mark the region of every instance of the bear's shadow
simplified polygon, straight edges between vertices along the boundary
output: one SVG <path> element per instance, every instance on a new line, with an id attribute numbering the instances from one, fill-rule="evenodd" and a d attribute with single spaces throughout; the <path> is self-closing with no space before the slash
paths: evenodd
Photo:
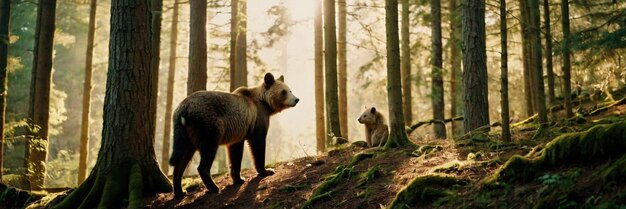
<path id="1" fill-rule="evenodd" d="M 214 203 L 210 205 L 212 205 L 218 202 L 222 202 L 222 207 L 231 207 L 236 205 L 241 206 L 251 206 L 256 205 L 256 193 L 259 187 L 260 182 L 264 177 L 255 176 L 257 177 L 246 179 L 245 184 L 230 184 L 221 189 L 219 193 L 212 193 L 206 192 L 206 189 L 204 187 L 204 194 L 201 195 L 191 202 Z M 179 203 L 183 199 L 174 200 L 175 202 Z M 189 204 L 190 202 L 186 203 Z"/>

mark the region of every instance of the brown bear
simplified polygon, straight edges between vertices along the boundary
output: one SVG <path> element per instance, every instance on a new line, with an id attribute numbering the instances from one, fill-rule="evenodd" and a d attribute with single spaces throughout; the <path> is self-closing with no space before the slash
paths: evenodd
<path id="1" fill-rule="evenodd" d="M 380 146 L 384 146 L 387 140 L 389 134 L 388 129 L 388 125 L 387 125 L 384 117 L 381 113 L 377 111 L 375 107 L 367 108 L 361 115 L 358 119 L 359 123 L 364 124 L 366 133 L 366 141 L 369 147 L 373 147 Z"/>
<path id="2" fill-rule="evenodd" d="M 181 182 L 183 173 L 196 150 L 200 151 L 201 158 L 198 168 L 198 172 L 209 192 L 217 192 L 220 190 L 213 181 L 210 175 L 210 170 L 219 145 L 227 146 L 230 168 L 230 175 L 236 185 L 244 182 L 240 175 L 244 141 L 248 141 L 255 168 L 259 176 L 266 176 L 274 174 L 273 170 L 265 168 L 266 135 L 268 131 L 270 116 L 290 107 L 294 107 L 300 100 L 293 95 L 289 87 L 285 84 L 282 76 L 276 80 L 270 72 L 264 75 L 264 82 L 256 87 L 240 87 L 231 93 L 212 91 L 199 91 L 190 95 L 182 101 L 175 111 L 173 118 L 174 128 L 174 134 L 173 151 L 169 162 L 174 168 L 174 175 L 173 179 L 174 193 L 176 197 L 182 197 L 184 193 L 181 187 Z"/>

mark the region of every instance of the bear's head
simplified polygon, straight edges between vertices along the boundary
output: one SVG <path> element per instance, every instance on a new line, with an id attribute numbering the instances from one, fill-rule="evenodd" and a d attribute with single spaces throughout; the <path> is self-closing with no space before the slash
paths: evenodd
<path id="1" fill-rule="evenodd" d="M 299 100 L 292 92 L 288 86 L 284 82 L 284 78 L 282 75 L 277 79 L 270 73 L 266 73 L 264 77 L 264 81 L 263 86 L 264 89 L 262 99 L 265 102 L 276 112 L 279 112 L 290 107 L 295 107 Z"/>
<path id="2" fill-rule="evenodd" d="M 358 119 L 359 123 L 364 124 L 373 124 L 377 122 L 377 118 L 378 116 L 377 111 L 375 107 L 370 107 L 372 108 L 366 108 L 366 109 L 361 115 Z"/>

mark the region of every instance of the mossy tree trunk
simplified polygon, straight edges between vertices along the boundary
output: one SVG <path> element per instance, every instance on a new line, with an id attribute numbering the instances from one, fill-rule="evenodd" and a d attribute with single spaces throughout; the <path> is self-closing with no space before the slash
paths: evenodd
<path id="1" fill-rule="evenodd" d="M 432 101 L 433 119 L 443 121 L 444 119 L 444 96 L 442 64 L 443 57 L 442 48 L 441 16 L 441 0 L 433 0 L 431 3 L 431 13 L 432 23 L 431 27 L 432 31 L 432 50 L 431 65 L 432 69 L 431 74 L 432 78 L 431 95 Z M 441 123 L 436 123 L 433 125 L 435 138 L 442 139 L 446 139 L 446 131 L 445 124 Z"/>
<path id="2" fill-rule="evenodd" d="M 399 39 L 398 28 L 398 0 L 385 0 L 385 6 L 386 38 L 387 44 L 386 48 L 387 52 L 387 86 L 388 94 L 389 116 L 390 129 L 389 136 L 384 148 L 401 147 L 411 144 L 405 131 L 405 126 L 402 108 L 402 94 L 401 83 Z"/>
<path id="3" fill-rule="evenodd" d="M 149 9 L 147 1 L 117 0 L 112 2 L 109 62 L 104 108 L 104 120 L 101 145 L 96 164 L 89 177 L 76 189 L 54 208 L 92 208 L 96 207 L 119 208 L 123 206 L 123 200 L 128 197 L 128 208 L 134 208 L 143 207 L 142 198 L 148 195 L 165 192 L 170 192 L 172 188 L 167 178 L 158 167 L 154 150 L 154 128 L 156 115 L 150 109 L 156 101 L 156 95 L 152 93 L 156 74 L 150 67 L 151 49 L 150 40 Z"/>
<path id="4" fill-rule="evenodd" d="M 337 45 L 338 49 L 337 53 L 338 63 L 338 89 L 339 119 L 341 132 L 341 136 L 348 137 L 348 120 L 347 115 L 348 111 L 347 82 L 347 62 L 346 35 L 347 27 L 346 0 L 337 0 L 338 16 L 338 36 Z"/>
<path id="5" fill-rule="evenodd" d="M 5 129 L 4 129 L 6 110 L 6 100 L 8 92 L 7 66 L 8 60 L 9 31 L 10 25 L 10 17 L 11 5 L 10 0 L 0 0 L 0 183 L 2 183 L 4 163 L 4 137 Z"/>
<path id="6" fill-rule="evenodd" d="M 485 11 L 485 0 L 478 0 L 476 1 L 465 1 L 463 4 L 463 41 L 464 45 L 463 50 L 463 80 L 465 88 L 464 101 L 464 124 L 465 132 L 467 133 L 489 124 L 489 113 L 487 76 L 486 57 Z M 488 129 L 483 130 L 488 131 Z"/>
<path id="7" fill-rule="evenodd" d="M 176 67 L 177 45 L 178 33 L 178 29 L 179 3 L 175 0 L 174 0 L 172 8 L 173 12 L 170 33 L 170 46 L 169 61 L 167 83 L 166 104 L 165 108 L 164 123 L 164 128 L 162 144 L 162 149 L 161 168 L 163 172 L 167 175 L 169 172 L 169 159 L 172 123 L 173 96 L 175 79 Z"/>
<path id="8" fill-rule="evenodd" d="M 338 89 L 337 66 L 337 44 L 336 37 L 335 14 L 335 0 L 324 0 L 324 24 L 325 68 L 325 84 L 326 112 L 328 127 L 328 134 L 337 137 L 341 137 L 341 129 L 339 119 Z M 327 139 L 327 145 L 330 145 L 332 140 Z"/>
<path id="9" fill-rule="evenodd" d="M 550 106 L 555 104 L 556 100 L 555 95 L 555 91 L 554 74 L 553 70 L 552 39 L 551 31 L 550 14 L 549 0 L 543 0 L 544 18 L 544 30 L 545 30 L 544 34 L 546 47 L 545 46 L 547 79 L 548 85 L 548 101 Z"/>
<path id="10" fill-rule="evenodd" d="M 458 0 L 449 0 L 450 28 L 450 62 L 451 70 L 450 77 L 451 75 L 450 104 L 451 107 L 450 112 L 452 118 L 464 115 L 463 114 L 463 90 L 462 83 L 462 50 L 461 52 L 462 35 L 461 14 L 458 5 Z M 451 122 L 452 136 L 454 138 L 463 135 L 463 122 L 453 121 Z"/>
<path id="11" fill-rule="evenodd" d="M 404 118 L 405 124 L 412 124 L 412 115 L 411 74 L 411 65 L 410 42 L 410 23 L 409 19 L 410 13 L 409 6 L 409 0 L 402 0 L 401 25 L 401 76 L 402 84 L 403 104 L 403 108 Z"/>
<path id="12" fill-rule="evenodd" d="M 511 141 L 510 127 L 509 116 L 508 77 L 508 68 L 507 35 L 507 17 L 506 0 L 500 0 L 500 23 L 501 45 L 501 104 L 502 136 L 502 141 Z"/>
<path id="13" fill-rule="evenodd" d="M 33 124 L 38 125 L 40 129 L 31 134 L 34 138 L 27 141 L 27 149 L 26 153 L 28 161 L 28 168 L 27 170 L 32 190 L 39 190 L 43 189 L 45 182 L 45 164 L 47 156 L 48 132 L 50 97 L 50 92 L 52 76 L 53 46 L 55 24 L 56 0 L 40 0 L 38 6 L 37 25 L 36 25 L 32 76 L 31 81 L 30 104 L 29 116 L 32 120 Z"/>
<path id="14" fill-rule="evenodd" d="M 190 26 L 189 36 L 190 34 L 189 43 L 189 56 L 187 88 L 187 95 L 189 95 L 196 91 L 206 90 L 207 76 L 207 42 L 206 40 L 207 0 L 190 0 Z"/>
<path id="15" fill-rule="evenodd" d="M 324 113 L 324 65 L 323 61 L 324 57 L 323 52 L 323 37 L 322 14 L 322 1 L 316 1 L 315 15 L 314 20 L 314 51 L 315 71 L 314 75 L 315 79 L 315 104 L 316 126 L 316 147 L 318 152 L 322 152 L 325 151 L 326 144 L 325 141 L 326 135 Z"/>
<path id="16" fill-rule="evenodd" d="M 92 80 L 92 76 L 93 68 L 92 64 L 95 32 L 95 21 L 97 6 L 97 0 L 90 0 L 90 7 L 88 33 L 85 66 L 85 72 L 83 90 L 83 107 L 81 121 L 81 131 L 78 172 L 78 176 L 77 183 L 79 184 L 85 181 L 87 169 L 89 150 L 89 126 L 90 128 L 89 120 L 91 104 Z"/>
<path id="17" fill-rule="evenodd" d="M 569 118 L 573 117 L 571 97 L 571 58 L 570 43 L 570 33 L 569 10 L 569 4 L 567 0 L 561 0 L 561 20 L 563 33 L 562 49 L 562 53 L 563 65 L 562 69 L 563 73 L 563 82 L 564 88 L 565 108 L 566 116 Z"/>

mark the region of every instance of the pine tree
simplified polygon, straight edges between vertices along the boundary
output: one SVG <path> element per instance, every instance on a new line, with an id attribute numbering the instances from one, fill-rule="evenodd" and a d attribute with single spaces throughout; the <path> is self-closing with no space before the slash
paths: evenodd
<path id="1" fill-rule="evenodd" d="M 78 174 L 78 183 L 80 184 L 85 180 L 87 168 L 89 152 L 89 129 L 90 125 L 89 123 L 91 103 L 92 80 L 93 64 L 92 65 L 93 58 L 93 54 L 95 30 L 95 22 L 97 7 L 97 0 L 90 0 L 90 8 L 88 32 L 88 37 L 85 64 L 85 73 L 83 91 L 83 109 L 81 123 L 81 131 Z"/>
<path id="2" fill-rule="evenodd" d="M 432 54 L 431 63 L 432 69 L 431 73 L 432 79 L 431 93 L 433 112 L 433 119 L 439 121 L 444 121 L 444 97 L 442 63 L 442 47 L 441 16 L 441 4 L 440 0 L 433 0 L 431 4 L 432 30 Z M 442 139 L 446 139 L 446 131 L 444 123 L 434 123 L 433 128 L 434 128 L 435 138 Z"/>

